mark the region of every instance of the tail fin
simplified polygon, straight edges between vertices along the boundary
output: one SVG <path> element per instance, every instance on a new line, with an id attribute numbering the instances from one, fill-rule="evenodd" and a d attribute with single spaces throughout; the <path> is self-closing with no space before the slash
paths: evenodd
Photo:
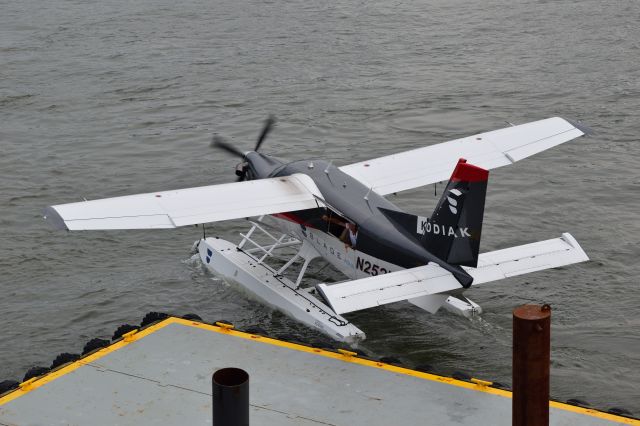
<path id="1" fill-rule="evenodd" d="M 451 264 L 476 267 L 478 258 L 488 177 L 489 171 L 467 163 L 465 159 L 460 159 L 455 168 L 447 186 L 430 219 L 419 218 L 419 233 L 423 234 L 423 246 L 435 255 Z"/>
<path id="2" fill-rule="evenodd" d="M 430 218 L 415 216 L 385 209 L 383 213 L 394 222 L 398 227 L 411 234 L 420 241 L 423 247 L 440 259 L 451 265 L 477 266 L 488 177 L 488 171 L 468 163 L 464 159 L 460 159 L 455 168 L 443 194 Z"/>

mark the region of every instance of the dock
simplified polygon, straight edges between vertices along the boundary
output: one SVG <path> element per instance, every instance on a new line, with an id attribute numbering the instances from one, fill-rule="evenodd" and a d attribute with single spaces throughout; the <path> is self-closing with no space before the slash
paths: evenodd
<path id="1" fill-rule="evenodd" d="M 490 382 L 473 379 L 465 381 L 408 369 L 361 357 L 347 350 L 330 351 L 235 330 L 232 326 L 220 323 L 214 325 L 170 316 L 145 328 L 126 333 L 120 340 L 46 374 L 21 383 L 18 388 L 0 396 L 0 425 L 212 425 L 211 376 L 220 368 L 237 366 L 250 374 L 250 424 L 268 426 L 305 425 L 511 425 L 511 392 L 493 387 Z M 550 425 L 640 425 L 639 420 L 572 405 L 550 401 Z"/>

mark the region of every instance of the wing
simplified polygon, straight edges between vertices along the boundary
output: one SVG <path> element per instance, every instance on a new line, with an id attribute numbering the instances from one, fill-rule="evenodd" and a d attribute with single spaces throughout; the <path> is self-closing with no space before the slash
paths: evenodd
<path id="1" fill-rule="evenodd" d="M 577 124 L 573 124 L 559 116 L 547 119 L 497 130 L 447 142 L 340 167 L 342 171 L 357 179 L 381 195 L 392 193 L 414 188 L 448 179 L 459 158 L 465 158 L 470 163 L 486 169 L 491 169 L 510 164 L 588 133 L 587 129 Z"/>
<path id="2" fill-rule="evenodd" d="M 70 230 L 100 230 L 168 228 L 283 212 L 317 207 L 316 197 L 321 198 L 321 193 L 311 178 L 307 175 L 296 174 L 289 176 L 192 188 L 103 199 L 46 207 L 45 218 L 59 228 Z"/>
<path id="3" fill-rule="evenodd" d="M 373 277 L 331 285 L 321 284 L 315 286 L 336 313 L 341 314 L 381 305 L 460 289 L 460 284 L 451 274 L 433 263 L 428 265 L 399 271 Z M 553 239 L 481 254 L 476 268 L 465 268 L 474 279 L 473 286 L 510 277 L 546 269 L 563 266 L 588 260 L 587 256 L 575 239 L 569 233 L 564 233 L 561 238 Z"/>

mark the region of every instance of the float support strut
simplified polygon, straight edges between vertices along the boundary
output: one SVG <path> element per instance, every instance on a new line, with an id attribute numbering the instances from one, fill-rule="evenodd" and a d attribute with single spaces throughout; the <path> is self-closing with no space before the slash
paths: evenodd
<path id="1" fill-rule="evenodd" d="M 550 332 L 550 326 L 551 310 L 550 305 L 524 305 L 517 308 L 513 311 L 513 367 L 512 426 L 549 426 Z"/>

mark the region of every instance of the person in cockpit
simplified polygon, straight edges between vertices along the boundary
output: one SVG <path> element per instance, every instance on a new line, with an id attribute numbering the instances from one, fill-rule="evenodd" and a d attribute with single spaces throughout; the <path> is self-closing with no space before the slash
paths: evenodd
<path id="1" fill-rule="evenodd" d="M 330 217 L 326 215 L 322 215 L 322 219 L 328 223 L 332 223 L 341 227 L 344 228 L 342 232 L 338 238 L 344 243 L 346 248 L 355 248 L 357 241 L 358 225 L 352 222 L 343 219 L 339 217 Z"/>

